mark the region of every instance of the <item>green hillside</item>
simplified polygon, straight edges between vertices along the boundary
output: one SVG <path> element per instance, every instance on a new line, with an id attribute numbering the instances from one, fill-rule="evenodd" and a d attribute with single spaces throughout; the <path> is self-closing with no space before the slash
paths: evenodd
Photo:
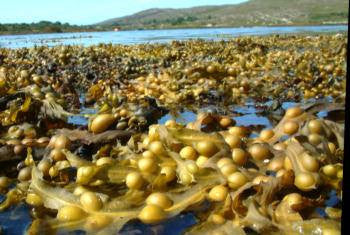
<path id="1" fill-rule="evenodd" d="M 257 25 L 257 26 L 266 25 L 308 25 L 331 24 L 346 24 L 348 20 L 348 9 L 349 1 L 343 0 L 252 0 L 239 4 L 215 6 L 204 6 L 182 9 L 160 9 L 156 8 L 147 10 L 128 16 L 117 18 L 107 20 L 98 24 L 102 26 L 119 26 L 123 29 L 139 29 L 162 28 L 204 27 L 248 26 Z"/>

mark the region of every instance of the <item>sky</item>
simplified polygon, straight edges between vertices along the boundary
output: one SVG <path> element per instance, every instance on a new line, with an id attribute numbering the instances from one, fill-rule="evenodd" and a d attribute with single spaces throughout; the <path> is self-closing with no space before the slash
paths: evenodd
<path id="1" fill-rule="evenodd" d="M 241 3 L 247 0 L 1 0 L 1 4 L 0 23 L 27 23 L 38 22 L 42 20 L 53 21 L 53 22 L 58 21 L 65 23 L 84 25 L 97 23 L 108 19 L 132 14 L 144 10 L 151 8 L 184 8 L 202 5 L 216 5 Z"/>

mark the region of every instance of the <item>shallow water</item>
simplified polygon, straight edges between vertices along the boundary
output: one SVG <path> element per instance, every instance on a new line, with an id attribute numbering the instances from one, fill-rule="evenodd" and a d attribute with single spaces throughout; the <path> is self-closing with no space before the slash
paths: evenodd
<path id="1" fill-rule="evenodd" d="M 259 111 L 255 107 L 256 103 L 252 102 L 248 102 L 243 106 L 232 106 L 231 111 L 235 113 L 241 114 L 241 116 L 234 116 L 233 118 L 236 122 L 236 126 L 247 126 L 260 125 L 265 127 L 263 128 L 271 128 L 272 124 L 268 118 L 262 115 L 259 115 Z M 171 120 L 175 120 L 177 123 L 186 124 L 190 122 L 195 122 L 197 115 L 194 111 L 186 110 L 175 114 L 169 113 L 165 115 L 158 120 L 158 124 L 165 124 L 166 121 Z M 78 115 L 74 116 L 69 116 L 67 123 L 79 126 L 88 126 L 88 119 L 84 114 L 96 114 L 97 110 L 93 108 L 89 108 L 82 106 Z M 284 102 L 281 107 L 286 110 L 299 104 L 294 102 Z M 318 118 L 323 118 L 327 116 L 328 112 L 323 110 L 317 113 Z M 264 103 L 264 105 L 271 106 L 271 101 Z M 80 97 L 81 103 L 84 103 L 84 97 Z M 310 101 L 305 103 L 313 102 L 313 100 Z M 329 99 L 328 102 L 332 102 Z"/>
<path id="2" fill-rule="evenodd" d="M 190 122 L 194 122 L 195 121 L 197 116 L 194 112 L 190 111 L 186 111 L 179 113 L 179 117 L 174 117 L 173 115 L 169 114 L 167 114 L 160 119 L 159 118 L 158 124 L 165 124 L 165 122 L 172 119 L 176 121 L 177 123 L 186 124 Z"/>
<path id="3" fill-rule="evenodd" d="M 15 206 L 12 207 L 5 211 L 0 213 L 0 234 L 5 234 L 3 235 L 12 234 L 24 234 L 26 230 L 31 223 L 32 220 L 29 213 L 29 206 L 24 203 L 20 203 L 19 205 Z M 1 194 L 0 197 L 0 201 L 1 201 L 6 198 L 4 198 Z"/>
<path id="4" fill-rule="evenodd" d="M 187 29 L 157 30 L 142 30 L 111 32 L 93 32 L 71 33 L 36 34 L 20 35 L 10 35 L 0 36 L 0 47 L 13 48 L 30 47 L 44 45 L 52 46 L 64 44 L 65 45 L 82 45 L 87 46 L 101 43 L 124 44 L 157 43 L 164 43 L 173 40 L 199 39 L 220 40 L 240 36 L 278 34 L 298 33 L 313 32 L 347 32 L 347 25 L 330 25 L 328 26 L 291 26 L 269 27 L 249 27 L 227 28 L 209 28 Z"/>

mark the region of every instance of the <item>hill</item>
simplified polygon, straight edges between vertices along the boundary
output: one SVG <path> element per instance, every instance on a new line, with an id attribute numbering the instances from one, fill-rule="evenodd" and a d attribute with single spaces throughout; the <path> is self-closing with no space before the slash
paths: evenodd
<path id="1" fill-rule="evenodd" d="M 156 8 L 143 11 L 128 16 L 110 19 L 96 25 L 114 27 L 118 26 L 124 29 L 145 29 L 168 28 L 205 27 L 224 27 L 245 26 L 298 25 L 342 24 L 347 24 L 348 20 L 348 14 L 349 0 L 252 0 L 239 4 L 212 6 L 203 6 L 190 8 L 176 9 L 169 8 L 165 9 Z"/>

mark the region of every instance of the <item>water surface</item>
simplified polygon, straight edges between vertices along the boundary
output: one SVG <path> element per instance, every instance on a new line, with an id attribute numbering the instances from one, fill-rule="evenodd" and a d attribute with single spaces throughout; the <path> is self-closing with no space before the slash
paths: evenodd
<path id="1" fill-rule="evenodd" d="M 82 45 L 86 46 L 95 45 L 101 43 L 123 44 L 127 45 L 131 44 L 150 43 L 165 43 L 174 40 L 199 39 L 214 40 L 220 40 L 240 36 L 277 34 L 300 33 L 304 33 L 308 32 L 312 33 L 343 32 L 347 31 L 347 25 L 329 25 L 327 26 L 291 26 L 269 27 L 248 27 L 226 28 L 210 28 L 188 29 L 149 30 L 142 30 L 111 32 L 93 32 L 71 33 L 36 34 L 20 35 L 10 35 L 0 36 L 0 47 L 13 48 L 30 47 L 44 45 L 52 46 L 64 44 L 65 45 Z"/>

